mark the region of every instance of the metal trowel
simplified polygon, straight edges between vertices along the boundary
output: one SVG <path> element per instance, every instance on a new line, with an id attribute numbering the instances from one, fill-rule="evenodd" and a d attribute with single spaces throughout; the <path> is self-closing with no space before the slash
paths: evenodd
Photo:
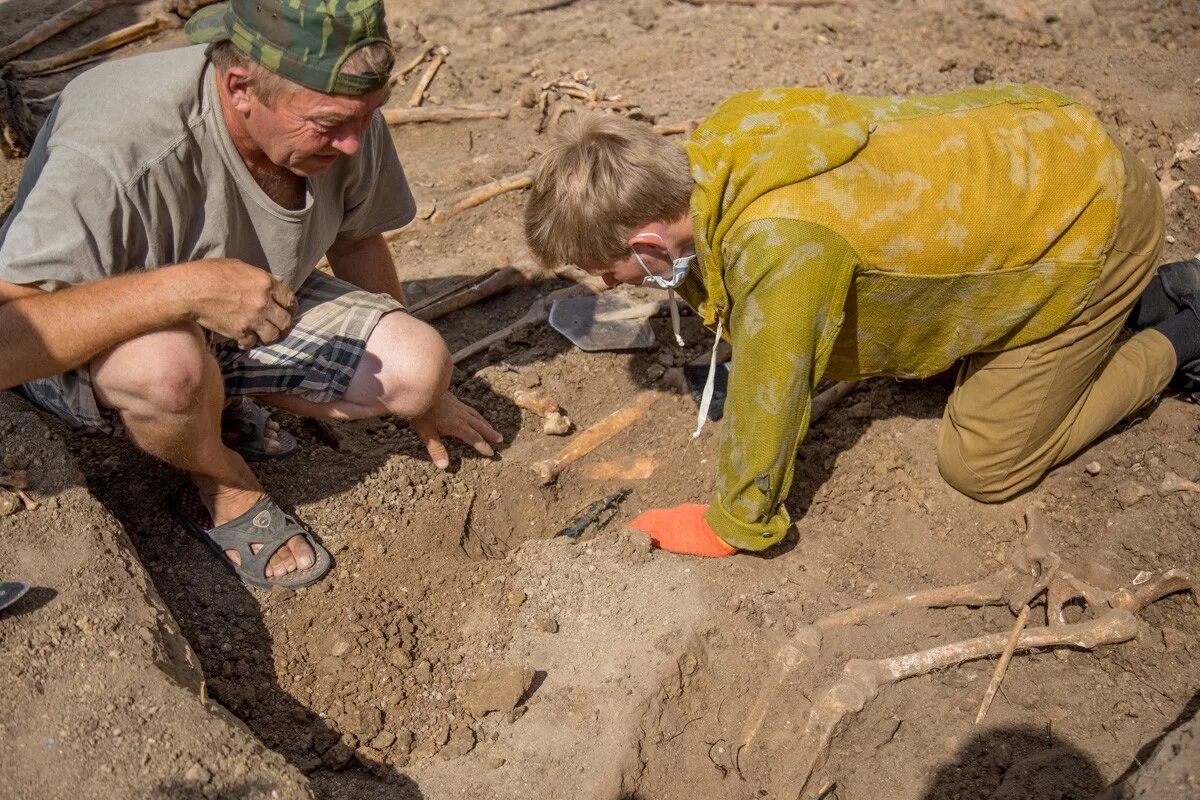
<path id="1" fill-rule="evenodd" d="M 14 604 L 24 596 L 29 588 L 29 584 L 19 581 L 5 581 L 0 583 L 0 611 Z"/>
<path id="2" fill-rule="evenodd" d="M 606 293 L 599 295 L 588 295 L 557 300 L 551 308 L 548 321 L 550 326 L 570 340 L 573 344 L 586 352 L 648 349 L 654 345 L 657 340 L 648 320 L 667 311 L 666 301 L 639 301 L 624 294 Z"/>

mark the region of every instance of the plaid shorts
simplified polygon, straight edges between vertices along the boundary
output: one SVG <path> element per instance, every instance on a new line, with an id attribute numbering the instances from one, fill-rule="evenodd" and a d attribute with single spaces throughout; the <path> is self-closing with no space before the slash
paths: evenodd
<path id="1" fill-rule="evenodd" d="M 210 342 L 210 349 L 221 368 L 227 396 L 278 393 L 295 394 L 315 403 L 329 403 L 343 396 L 365 351 L 367 340 L 381 316 L 404 307 L 390 295 L 370 293 L 339 279 L 315 270 L 296 292 L 298 311 L 291 328 L 276 342 L 243 350 L 232 341 Z M 35 404 L 63 419 L 68 425 L 77 430 L 117 434 L 123 429 L 117 412 L 99 406 L 92 389 L 90 370 L 86 365 L 70 372 L 22 384 L 20 393 Z"/>

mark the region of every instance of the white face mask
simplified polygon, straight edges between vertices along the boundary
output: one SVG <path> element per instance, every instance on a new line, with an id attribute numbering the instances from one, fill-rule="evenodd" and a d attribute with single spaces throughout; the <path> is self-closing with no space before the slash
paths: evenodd
<path id="1" fill-rule="evenodd" d="M 673 289 L 677 287 L 683 282 L 692 263 L 696 258 L 695 254 L 684 256 L 674 259 L 672 266 L 672 275 L 668 278 L 659 276 L 652 273 L 635 249 L 633 254 L 647 275 L 643 280 L 643 285 L 653 285 L 663 289 Z M 662 237 L 656 234 L 649 234 L 662 241 L 665 249 L 666 243 Z"/>
<path id="2" fill-rule="evenodd" d="M 661 277 L 652 273 L 646 265 L 637 251 L 633 249 L 633 254 L 642 268 L 646 272 L 646 276 L 643 280 L 643 285 L 652 285 L 667 290 L 673 334 L 677 343 L 681 347 L 686 346 L 682 336 L 678 309 L 674 291 L 685 279 L 691 264 L 696 258 L 695 254 L 674 259 L 672 266 L 672 273 L 670 278 Z M 660 240 L 669 254 L 669 250 L 662 236 L 655 234 L 649 234 Z"/>

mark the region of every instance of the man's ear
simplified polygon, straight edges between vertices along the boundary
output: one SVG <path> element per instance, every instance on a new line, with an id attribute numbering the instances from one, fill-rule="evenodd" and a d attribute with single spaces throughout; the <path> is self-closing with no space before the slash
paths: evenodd
<path id="1" fill-rule="evenodd" d="M 656 223 L 649 223 L 631 231 L 626 242 L 632 250 L 636 244 L 649 249 L 669 260 L 668 248 L 660 230 L 661 226 Z"/>
<path id="2" fill-rule="evenodd" d="M 226 71 L 219 73 L 218 77 L 227 93 L 234 109 L 243 114 L 249 113 L 251 101 L 253 100 L 252 77 L 250 70 L 244 67 L 234 65 Z"/>

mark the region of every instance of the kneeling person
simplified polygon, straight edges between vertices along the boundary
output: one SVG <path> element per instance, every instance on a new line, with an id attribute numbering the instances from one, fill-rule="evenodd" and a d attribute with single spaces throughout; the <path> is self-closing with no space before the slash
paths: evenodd
<path id="1" fill-rule="evenodd" d="M 197 491 L 181 495 L 180 510 L 189 527 L 224 556 L 246 582 L 257 587 L 309 585 L 327 573 L 331 559 L 310 534 L 268 497 L 242 456 L 269 457 L 291 445 L 249 396 L 298 414 L 341 420 L 395 414 L 410 418 L 439 467 L 449 464 L 441 436 L 456 435 L 487 455 L 500 437 L 482 417 L 447 392 L 453 365 L 437 331 L 404 313 L 399 279 L 382 233 L 409 223 L 415 206 L 379 107 L 387 100 L 393 56 L 381 2 L 374 0 L 235 0 L 203 9 L 187 24 L 189 37 L 212 45 L 134 57 L 97 67 L 69 84 L 36 141 L 12 212 L 0 235 L 0 322 L 27 335 L 29 357 L 13 372 L 27 397 L 81 429 L 127 433 L 142 449 L 191 474 Z M 240 435 L 239 454 L 222 441 L 222 412 Z M 334 276 L 313 269 L 327 255 Z M 57 304 L 41 293 L 66 288 Z"/>
<path id="2" fill-rule="evenodd" d="M 782 539 L 791 523 L 785 508 L 797 451 L 808 427 L 812 392 L 824 376 L 850 381 L 876 375 L 923 378 L 964 360 L 943 418 L 937 449 L 939 469 L 951 486 L 980 501 L 1002 501 L 1029 487 L 1163 390 L 1181 365 L 1196 376 L 1200 346 L 1196 260 L 1166 268 L 1138 303 L 1156 273 L 1164 223 L 1162 197 L 1151 172 L 1107 133 L 1092 113 L 1059 93 L 1032 86 L 1009 86 L 914 98 L 850 97 L 812 89 L 769 89 L 736 96 L 719 107 L 679 148 L 638 123 L 610 116 L 590 116 L 566 128 L 538 161 L 525 222 L 530 247 L 546 263 L 576 263 L 609 283 L 671 285 L 733 348 L 716 494 L 711 503 L 650 511 L 634 522 L 666 550 L 711 556 L 768 548 Z M 1127 323 L 1140 332 L 1117 341 Z"/>

